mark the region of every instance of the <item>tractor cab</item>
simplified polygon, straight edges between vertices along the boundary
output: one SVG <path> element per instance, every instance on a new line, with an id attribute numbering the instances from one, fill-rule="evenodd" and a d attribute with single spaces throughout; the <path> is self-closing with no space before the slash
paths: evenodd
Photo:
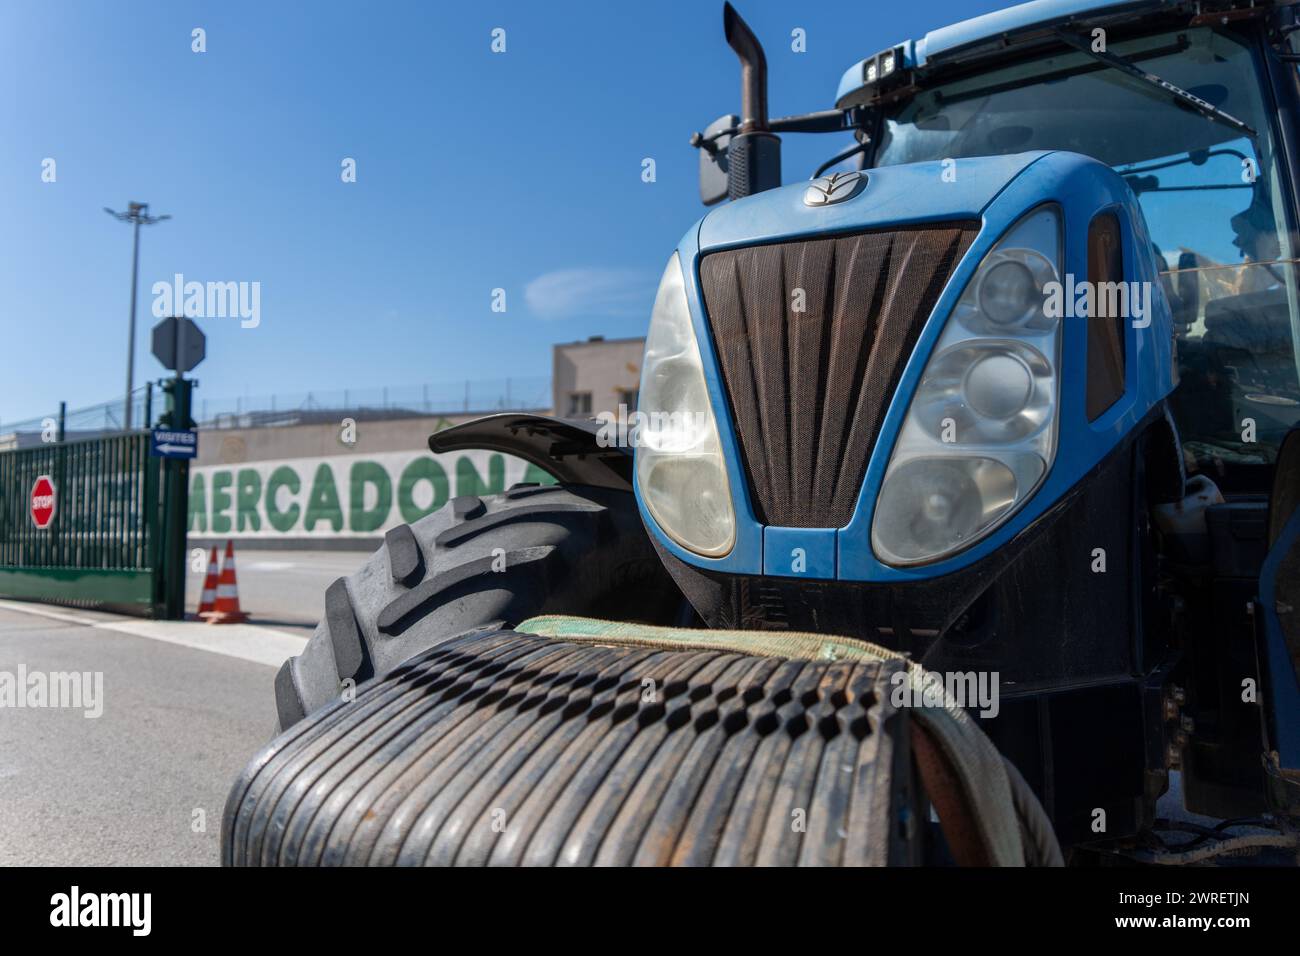
<path id="1" fill-rule="evenodd" d="M 840 165 L 868 169 L 931 161 L 946 164 L 949 182 L 960 182 L 965 160 L 1037 150 L 1064 150 L 1096 158 L 1120 174 L 1133 192 L 1144 216 L 1162 289 L 1173 311 L 1180 385 L 1170 399 L 1190 468 L 1208 473 L 1224 492 L 1266 492 L 1282 436 L 1300 421 L 1300 310 L 1296 281 L 1297 185 L 1294 161 L 1300 93 L 1291 45 L 1295 13 L 1288 3 L 1084 3 L 1041 0 L 960 23 L 883 51 L 852 66 L 841 80 L 836 102 L 840 129 L 851 129 L 858 143 Z M 770 120 L 749 115 L 748 172 L 731 170 L 730 197 L 775 185 L 780 168 L 776 132 L 836 128 L 826 114 Z M 703 152 L 705 200 L 721 198 L 707 167 L 728 161 L 716 150 Z M 747 68 L 746 81 L 762 72 L 761 63 Z"/>
<path id="2" fill-rule="evenodd" d="M 1063 23 L 1058 32 L 1072 38 L 1027 51 L 1017 63 L 1004 53 L 996 63 L 934 72 L 934 80 L 881 106 L 868 160 L 874 167 L 930 160 L 966 158 L 1036 149 L 1063 149 L 1095 157 L 1115 169 L 1133 190 L 1147 223 L 1163 289 L 1173 309 L 1180 383 L 1171 400 L 1187 454 L 1226 491 L 1260 490 L 1283 435 L 1300 420 L 1300 378 L 1297 374 L 1300 334 L 1295 265 L 1296 208 L 1287 145 L 1296 113 L 1279 107 L 1295 98 L 1296 69 L 1279 60 L 1264 10 L 1249 18 L 1203 17 L 1172 27 L 1158 18 L 1086 30 Z M 845 93 L 844 105 L 871 99 L 869 86 Z M 1202 108 L 1168 88 L 1174 86 L 1211 107 Z"/>

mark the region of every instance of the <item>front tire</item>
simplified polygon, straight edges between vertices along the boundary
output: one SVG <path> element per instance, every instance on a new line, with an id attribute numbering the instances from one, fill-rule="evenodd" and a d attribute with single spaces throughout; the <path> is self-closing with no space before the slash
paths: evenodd
<path id="1" fill-rule="evenodd" d="M 345 688 L 388 673 L 424 650 L 472 630 L 512 626 L 536 614 L 557 613 L 671 624 L 683 601 L 655 552 L 629 492 L 575 485 L 516 485 L 499 496 L 461 496 L 419 521 L 388 531 L 384 543 L 353 576 L 336 580 L 326 592 L 324 617 L 301 655 L 284 662 L 274 682 L 281 731 L 339 697 Z"/>

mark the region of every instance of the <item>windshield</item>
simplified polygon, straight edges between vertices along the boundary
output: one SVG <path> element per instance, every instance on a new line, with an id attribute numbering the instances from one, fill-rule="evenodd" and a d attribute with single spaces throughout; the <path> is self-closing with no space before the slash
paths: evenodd
<path id="1" fill-rule="evenodd" d="M 1259 131 L 1255 140 L 1172 101 L 1168 95 L 1074 51 L 992 71 L 922 92 L 885 117 L 876 166 L 1046 149 L 1086 153 L 1116 168 L 1133 187 L 1148 224 L 1165 289 L 1174 311 L 1181 380 L 1172 402 L 1185 447 L 1201 466 L 1220 473 L 1232 465 L 1273 463 L 1283 433 L 1300 419 L 1300 377 L 1297 373 L 1300 333 L 1293 248 L 1271 128 L 1250 49 L 1237 39 L 1204 27 L 1115 44 L 1109 50 L 1196 95 Z"/>

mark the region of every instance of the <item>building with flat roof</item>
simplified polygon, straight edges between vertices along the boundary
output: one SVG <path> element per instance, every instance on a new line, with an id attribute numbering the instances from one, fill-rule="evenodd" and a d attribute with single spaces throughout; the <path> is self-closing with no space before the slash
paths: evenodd
<path id="1" fill-rule="evenodd" d="M 642 356 L 645 343 L 644 337 L 613 339 L 594 336 L 586 341 L 558 344 L 553 347 L 552 401 L 554 414 L 559 417 L 587 418 L 605 411 L 617 414 L 619 404 L 626 405 L 629 411 L 636 409 Z"/>

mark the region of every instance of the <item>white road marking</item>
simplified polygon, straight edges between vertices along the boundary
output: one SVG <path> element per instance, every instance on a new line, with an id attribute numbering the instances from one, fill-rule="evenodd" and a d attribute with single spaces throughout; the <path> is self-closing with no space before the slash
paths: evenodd
<path id="1" fill-rule="evenodd" d="M 93 626 L 101 622 L 97 619 L 82 617 L 65 612 L 51 610 L 24 603 L 5 601 L 0 601 L 0 608 L 39 616 L 70 623 L 88 626 Z"/>
<path id="2" fill-rule="evenodd" d="M 245 570 L 256 571 L 277 571 L 290 569 L 298 566 L 295 562 L 262 560 L 264 561 L 254 561 L 243 566 Z"/>
<path id="3" fill-rule="evenodd" d="M 300 654 L 307 643 L 307 639 L 274 629 L 248 624 L 211 625 L 205 622 L 142 620 L 108 620 L 85 617 L 18 602 L 0 601 L 0 609 L 25 613 L 97 629 L 121 633 L 223 655 L 277 668 L 289 657 Z"/>

